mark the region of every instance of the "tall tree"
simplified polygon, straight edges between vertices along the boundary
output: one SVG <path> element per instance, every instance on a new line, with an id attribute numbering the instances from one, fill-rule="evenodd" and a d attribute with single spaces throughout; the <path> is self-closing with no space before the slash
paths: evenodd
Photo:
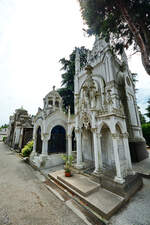
<path id="1" fill-rule="evenodd" d="M 147 113 L 144 114 L 149 118 L 149 123 L 150 121 L 150 97 L 147 102 L 148 104 L 147 108 L 146 109 Z"/>
<path id="2" fill-rule="evenodd" d="M 140 110 L 139 111 L 139 115 L 141 124 L 145 124 L 146 122 L 145 116 L 142 114 Z"/>
<path id="3" fill-rule="evenodd" d="M 105 38 L 106 41 L 110 40 L 111 44 L 116 50 L 121 52 L 123 47 L 127 49 L 130 45 L 134 46 L 134 50 L 140 50 L 141 54 L 142 60 L 143 65 L 147 73 L 150 75 L 150 0 L 90 0 L 78 0 L 80 4 L 82 16 L 86 22 L 89 28 L 87 31 L 90 34 L 101 34 L 101 36 Z"/>
<path id="4" fill-rule="evenodd" d="M 65 110 L 66 110 L 69 105 L 72 113 L 74 113 L 74 83 L 75 67 L 75 63 L 76 47 L 71 54 L 70 53 L 69 59 L 64 58 L 60 59 L 60 64 L 61 62 L 62 66 L 61 70 L 65 72 L 61 74 L 62 80 L 62 88 L 58 89 L 59 94 L 62 96 L 63 100 L 63 102 Z M 81 68 L 85 65 L 87 61 L 87 57 L 88 51 L 83 45 L 81 48 L 78 48 L 80 56 L 80 62 Z"/>

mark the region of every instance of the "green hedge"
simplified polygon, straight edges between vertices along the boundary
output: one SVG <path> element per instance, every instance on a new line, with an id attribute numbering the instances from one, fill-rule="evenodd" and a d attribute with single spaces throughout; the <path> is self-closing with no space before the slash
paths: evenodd
<path id="1" fill-rule="evenodd" d="M 4 143 L 7 138 L 5 135 L 3 138 L 3 141 Z"/>
<path id="2" fill-rule="evenodd" d="M 24 147 L 21 151 L 23 157 L 29 157 L 29 156 L 31 153 L 33 149 L 33 141 L 29 141 Z"/>
<path id="3" fill-rule="evenodd" d="M 142 124 L 142 128 L 144 139 L 145 137 L 146 143 L 149 147 L 150 145 L 150 123 L 144 123 L 146 124 Z"/>

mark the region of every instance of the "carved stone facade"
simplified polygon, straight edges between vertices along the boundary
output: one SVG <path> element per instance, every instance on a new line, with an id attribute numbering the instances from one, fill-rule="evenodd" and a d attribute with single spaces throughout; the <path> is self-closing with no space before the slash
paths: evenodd
<path id="1" fill-rule="evenodd" d="M 28 115 L 28 113 L 26 109 L 20 108 L 21 109 L 16 109 L 16 110 L 13 116 L 10 116 L 8 131 L 7 139 L 7 143 L 10 147 L 21 150 L 24 146 L 25 145 L 26 145 L 28 141 L 32 140 L 33 130 L 33 124 L 32 117 Z"/>
<path id="2" fill-rule="evenodd" d="M 126 176 L 133 173 L 132 169 L 131 156 L 133 152 L 138 157 L 137 162 L 146 157 L 145 142 L 142 133 L 135 97 L 134 86 L 131 73 L 128 67 L 125 52 L 122 56 L 122 60 L 120 60 L 113 55 L 108 44 L 100 38 L 96 37 L 93 49 L 88 53 L 87 64 L 81 71 L 80 64 L 80 58 L 78 50 L 76 50 L 75 73 L 74 83 L 75 115 L 70 116 L 70 109 L 66 115 L 62 110 L 62 100 L 58 93 L 54 89 L 44 99 L 44 109 L 39 109 L 35 118 L 34 131 L 34 150 L 31 156 L 31 160 L 38 166 L 50 167 L 62 163 L 59 153 L 64 152 L 71 155 L 75 145 L 77 157 L 76 167 L 79 169 L 86 167 L 94 168 L 94 173 L 109 171 L 113 171 L 115 181 L 123 184 Z M 143 148 L 139 150 L 135 148 L 139 142 L 142 143 Z M 66 142 L 62 146 L 58 142 Z M 140 150 L 142 157 L 139 157 Z M 132 147 L 134 145 L 134 151 Z"/>

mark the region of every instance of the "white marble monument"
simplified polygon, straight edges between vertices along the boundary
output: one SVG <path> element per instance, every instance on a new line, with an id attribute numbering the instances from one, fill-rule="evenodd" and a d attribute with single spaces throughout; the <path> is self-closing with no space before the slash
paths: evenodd
<path id="1" fill-rule="evenodd" d="M 70 155 L 72 154 L 74 138 L 76 141 L 76 153 L 77 157 L 76 168 L 81 169 L 86 166 L 93 167 L 96 174 L 103 171 L 110 170 L 114 170 L 114 181 L 123 184 L 126 176 L 132 174 L 131 151 L 136 151 L 136 144 L 142 143 L 144 147 L 145 143 L 142 133 L 136 101 L 133 81 L 131 73 L 128 67 L 127 59 L 125 53 L 122 54 L 122 59 L 120 60 L 113 55 L 108 44 L 103 40 L 97 36 L 92 51 L 88 53 L 87 64 L 84 68 L 80 69 L 80 56 L 77 48 L 76 52 L 74 86 L 75 114 L 70 116 L 70 109 L 67 114 L 62 111 L 62 99 L 54 87 L 52 91 L 44 98 L 44 109 L 39 109 L 35 118 L 34 131 L 33 135 L 34 141 L 34 149 L 30 159 L 38 166 L 46 168 L 62 164 L 60 154 L 64 152 Z M 73 135 L 75 132 L 75 138 Z M 131 145 L 129 150 L 129 144 Z M 146 150 L 143 148 L 143 152 Z"/>

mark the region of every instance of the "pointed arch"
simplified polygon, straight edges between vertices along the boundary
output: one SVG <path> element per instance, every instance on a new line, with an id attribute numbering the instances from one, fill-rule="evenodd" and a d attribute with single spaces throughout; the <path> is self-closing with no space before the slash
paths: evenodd
<path id="1" fill-rule="evenodd" d="M 119 121 L 117 121 L 115 125 L 116 132 L 118 127 L 118 129 L 119 129 L 121 134 L 124 133 L 124 129 L 123 124 Z"/>

